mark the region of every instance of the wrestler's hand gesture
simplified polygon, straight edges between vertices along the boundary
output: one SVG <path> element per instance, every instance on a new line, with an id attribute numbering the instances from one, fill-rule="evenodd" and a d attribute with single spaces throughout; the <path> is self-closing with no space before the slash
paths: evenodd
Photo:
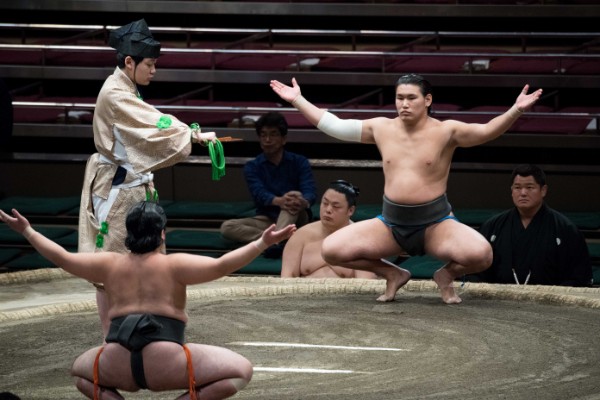
<path id="1" fill-rule="evenodd" d="M 276 80 L 271 80 L 270 85 L 274 92 L 278 94 L 281 98 L 291 103 L 296 98 L 301 95 L 300 88 L 295 78 L 292 78 L 292 88 Z"/>
<path id="2" fill-rule="evenodd" d="M 527 83 L 517 98 L 515 104 L 520 111 L 528 111 L 535 104 L 542 94 L 543 90 L 539 89 L 529 94 L 527 93 L 529 89 L 529 85 Z"/>
<path id="3" fill-rule="evenodd" d="M 287 239 L 296 231 L 296 227 L 293 223 L 281 229 L 276 231 L 276 226 L 277 225 L 273 224 L 265 230 L 262 235 L 262 239 L 264 243 L 268 246 L 279 243 L 279 242 Z"/>
<path id="4" fill-rule="evenodd" d="M 13 216 L 8 215 L 4 211 L 0 210 L 0 219 L 4 222 L 14 231 L 22 235 L 25 229 L 30 226 L 30 224 L 27 219 L 20 214 L 16 209 L 12 209 Z"/>

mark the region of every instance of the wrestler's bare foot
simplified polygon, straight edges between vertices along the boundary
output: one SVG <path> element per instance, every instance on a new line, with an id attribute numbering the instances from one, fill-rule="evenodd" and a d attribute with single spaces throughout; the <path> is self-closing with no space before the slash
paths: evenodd
<path id="1" fill-rule="evenodd" d="M 399 267 L 395 265 L 389 269 L 385 277 L 386 281 L 386 288 L 385 293 L 376 299 L 377 301 L 382 302 L 390 302 L 395 300 L 396 292 L 410 280 L 411 274 L 408 270 Z"/>
<path id="2" fill-rule="evenodd" d="M 437 284 L 441 292 L 442 300 L 447 304 L 457 304 L 462 302 L 462 299 L 455 293 L 453 285 L 454 278 L 446 268 L 442 267 L 433 274 L 433 279 Z"/>

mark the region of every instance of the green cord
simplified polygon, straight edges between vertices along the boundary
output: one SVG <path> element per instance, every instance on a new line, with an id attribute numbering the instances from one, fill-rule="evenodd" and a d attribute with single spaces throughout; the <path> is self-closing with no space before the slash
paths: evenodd
<path id="1" fill-rule="evenodd" d="M 155 189 L 153 193 L 154 194 L 150 194 L 152 193 L 151 189 L 147 188 L 146 193 L 146 201 L 149 202 L 153 202 L 158 203 L 159 201 L 158 191 Z"/>
<path id="2" fill-rule="evenodd" d="M 225 175 L 225 159 L 224 154 L 223 147 L 222 143 L 218 140 L 213 143 L 211 140 L 208 145 L 209 153 L 212 165 L 212 180 L 218 180 Z"/>
<path id="3" fill-rule="evenodd" d="M 225 160 L 223 148 L 222 144 L 218 139 L 214 143 L 210 140 L 208 144 L 209 153 L 212 165 L 212 180 L 218 180 L 225 175 Z M 199 131 L 200 127 L 198 123 L 193 123 L 189 125 L 192 130 L 192 138 L 194 131 Z"/>

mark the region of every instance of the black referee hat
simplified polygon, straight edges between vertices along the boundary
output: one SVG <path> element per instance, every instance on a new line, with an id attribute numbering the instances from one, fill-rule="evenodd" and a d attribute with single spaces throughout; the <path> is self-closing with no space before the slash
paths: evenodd
<path id="1" fill-rule="evenodd" d="M 144 19 L 140 19 L 110 32 L 109 45 L 120 53 L 125 55 L 137 57 L 150 58 L 158 58 L 161 46 L 159 42 L 154 39 Z"/>

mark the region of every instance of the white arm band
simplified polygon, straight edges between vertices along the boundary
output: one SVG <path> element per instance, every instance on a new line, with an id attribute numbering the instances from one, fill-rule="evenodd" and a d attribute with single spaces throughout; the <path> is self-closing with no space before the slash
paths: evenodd
<path id="1" fill-rule="evenodd" d="M 317 128 L 328 135 L 341 140 L 346 141 L 361 142 L 362 126 L 362 121 L 354 119 L 340 119 L 334 115 L 327 111 L 325 111 L 318 124 Z"/>

